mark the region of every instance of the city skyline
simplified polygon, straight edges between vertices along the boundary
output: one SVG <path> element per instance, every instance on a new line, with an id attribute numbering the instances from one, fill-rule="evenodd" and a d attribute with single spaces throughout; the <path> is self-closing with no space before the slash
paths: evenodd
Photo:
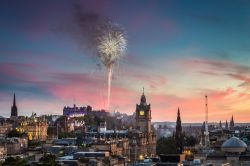
<path id="1" fill-rule="evenodd" d="M 250 6 L 248 1 L 211 1 L 207 2 L 191 1 L 134 1 L 129 2 L 125 1 L 41 1 L 35 3 L 31 1 L 19 1 L 5 2 L 0 5 L 0 60 L 0 99 L 1 111 L 0 115 L 9 117 L 14 93 L 16 94 L 16 99 L 19 115 L 29 115 L 33 112 L 40 114 L 62 114 L 63 106 L 82 106 L 89 105 L 96 109 L 106 108 L 106 73 L 105 69 L 91 52 L 80 44 L 71 28 L 75 26 L 74 17 L 74 5 L 79 3 L 84 11 L 107 17 L 120 24 L 126 31 L 128 42 L 127 55 L 123 57 L 114 72 L 111 99 L 111 111 L 115 110 L 129 114 L 135 113 L 135 106 L 139 101 L 144 86 L 147 102 L 151 104 L 152 114 L 152 121 L 175 121 L 178 107 L 180 107 L 182 122 L 203 122 L 205 118 L 205 95 L 208 96 L 209 121 L 229 121 L 233 114 L 235 122 L 249 122 L 250 118 L 249 111 L 250 99 L 249 92 L 250 74 L 249 42 L 250 28 Z"/>

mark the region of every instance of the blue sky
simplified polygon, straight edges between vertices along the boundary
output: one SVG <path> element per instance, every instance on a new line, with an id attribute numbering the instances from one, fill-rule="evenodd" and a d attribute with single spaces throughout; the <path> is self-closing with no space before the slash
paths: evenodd
<path id="1" fill-rule="evenodd" d="M 182 112 L 184 121 L 202 121 L 204 115 L 197 115 L 194 119 L 189 112 L 202 112 L 204 108 L 204 94 L 208 94 L 211 102 L 211 121 L 225 120 L 233 114 L 241 121 L 248 121 L 250 117 L 242 115 L 248 111 L 249 99 L 249 79 L 250 11 L 249 1 L 167 1 L 163 0 L 153 1 L 65 1 L 11 1 L 1 2 L 0 9 L 0 99 L 2 115 L 9 116 L 13 93 L 16 92 L 19 110 L 20 114 L 30 115 L 32 111 L 41 114 L 62 113 L 62 108 L 66 105 L 91 105 L 96 109 L 105 108 L 106 94 L 106 72 L 104 66 L 98 66 L 99 62 L 97 57 L 78 40 L 78 34 L 74 31 L 76 26 L 74 4 L 81 4 L 83 12 L 91 12 L 103 17 L 107 17 L 122 26 L 126 31 L 128 42 L 127 52 L 116 67 L 114 73 L 111 100 L 112 109 L 128 113 L 133 113 L 135 105 L 139 100 L 143 86 L 147 96 L 152 105 L 153 121 L 175 120 L 178 105 Z"/>

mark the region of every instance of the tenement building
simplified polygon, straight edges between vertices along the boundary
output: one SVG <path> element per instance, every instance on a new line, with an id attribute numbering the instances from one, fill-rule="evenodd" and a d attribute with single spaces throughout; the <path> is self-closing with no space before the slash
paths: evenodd
<path id="1" fill-rule="evenodd" d="M 135 160 L 142 159 L 146 157 L 151 157 L 155 156 L 156 152 L 156 133 L 154 129 L 151 124 L 151 105 L 147 103 L 146 98 L 143 91 L 140 102 L 141 103 L 136 105 L 135 118 L 136 122 L 134 128 L 129 133 L 130 147 L 130 159 L 134 161 Z"/>
<path id="2" fill-rule="evenodd" d="M 30 140 L 34 140 L 45 141 L 47 138 L 47 132 L 48 126 L 47 122 L 44 118 L 40 117 L 37 117 L 36 114 L 32 114 L 32 116 L 31 117 L 27 117 L 21 121 L 17 127 L 16 126 L 16 130 L 22 133 L 27 133 L 28 135 L 28 139 Z"/>
<path id="3" fill-rule="evenodd" d="M 31 117 L 22 116 L 18 116 L 18 111 L 16 103 L 16 98 L 14 93 L 14 95 L 13 104 L 11 108 L 11 115 L 9 119 L 5 122 L 1 122 L 0 125 L 0 133 L 1 135 L 5 134 L 12 129 L 14 129 L 18 131 L 18 132 L 25 133 L 28 135 L 28 139 L 31 140 L 36 140 L 45 141 L 47 138 L 47 131 L 48 125 L 46 119 L 43 117 L 38 117 L 37 118 L 36 113 L 32 113 Z"/>
<path id="4" fill-rule="evenodd" d="M 12 130 L 12 125 L 8 120 L 4 118 L 0 118 L 0 138 L 3 137 L 5 137 L 6 136 L 8 132 Z"/>

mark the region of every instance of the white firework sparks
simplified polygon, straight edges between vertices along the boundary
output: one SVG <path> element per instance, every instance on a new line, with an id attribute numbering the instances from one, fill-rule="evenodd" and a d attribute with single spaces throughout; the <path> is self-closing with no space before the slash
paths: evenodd
<path id="1" fill-rule="evenodd" d="M 112 26 L 107 28 L 107 31 L 103 31 L 105 32 L 102 36 L 97 39 L 98 43 L 97 49 L 98 55 L 103 63 L 107 69 L 108 73 L 108 92 L 107 97 L 108 95 L 107 104 L 107 108 L 109 111 L 110 103 L 111 86 L 112 76 L 113 66 L 124 54 L 126 50 L 127 42 L 127 41 L 123 32 L 120 28 L 116 26 Z"/>
<path id="2" fill-rule="evenodd" d="M 98 47 L 98 53 L 104 65 L 108 68 L 111 66 L 119 59 L 123 56 L 126 49 L 127 42 L 124 36 L 125 35 L 118 31 L 111 32 L 113 31 L 111 31 L 104 35 L 103 37 L 99 38 L 100 41 Z"/>

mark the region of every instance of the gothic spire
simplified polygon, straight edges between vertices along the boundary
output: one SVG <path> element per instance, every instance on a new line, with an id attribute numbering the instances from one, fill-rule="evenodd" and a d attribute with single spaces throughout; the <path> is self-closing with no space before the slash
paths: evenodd
<path id="1" fill-rule="evenodd" d="M 183 142 L 182 127 L 181 123 L 180 110 L 178 106 L 177 116 L 176 125 L 175 139 L 178 152 L 178 153 L 182 153 L 183 147 Z"/>
<path id="2" fill-rule="evenodd" d="M 178 106 L 177 119 L 177 123 L 181 123 L 180 110 Z"/>
<path id="3" fill-rule="evenodd" d="M 230 121 L 230 129 L 233 129 L 234 127 L 234 121 L 233 114 Z"/>
<path id="4" fill-rule="evenodd" d="M 226 119 L 225 129 L 228 129 L 228 123 Z"/>
<path id="5" fill-rule="evenodd" d="M 15 117 L 18 116 L 17 108 L 16 103 L 15 93 L 14 92 L 13 104 L 11 108 L 11 117 Z"/>

